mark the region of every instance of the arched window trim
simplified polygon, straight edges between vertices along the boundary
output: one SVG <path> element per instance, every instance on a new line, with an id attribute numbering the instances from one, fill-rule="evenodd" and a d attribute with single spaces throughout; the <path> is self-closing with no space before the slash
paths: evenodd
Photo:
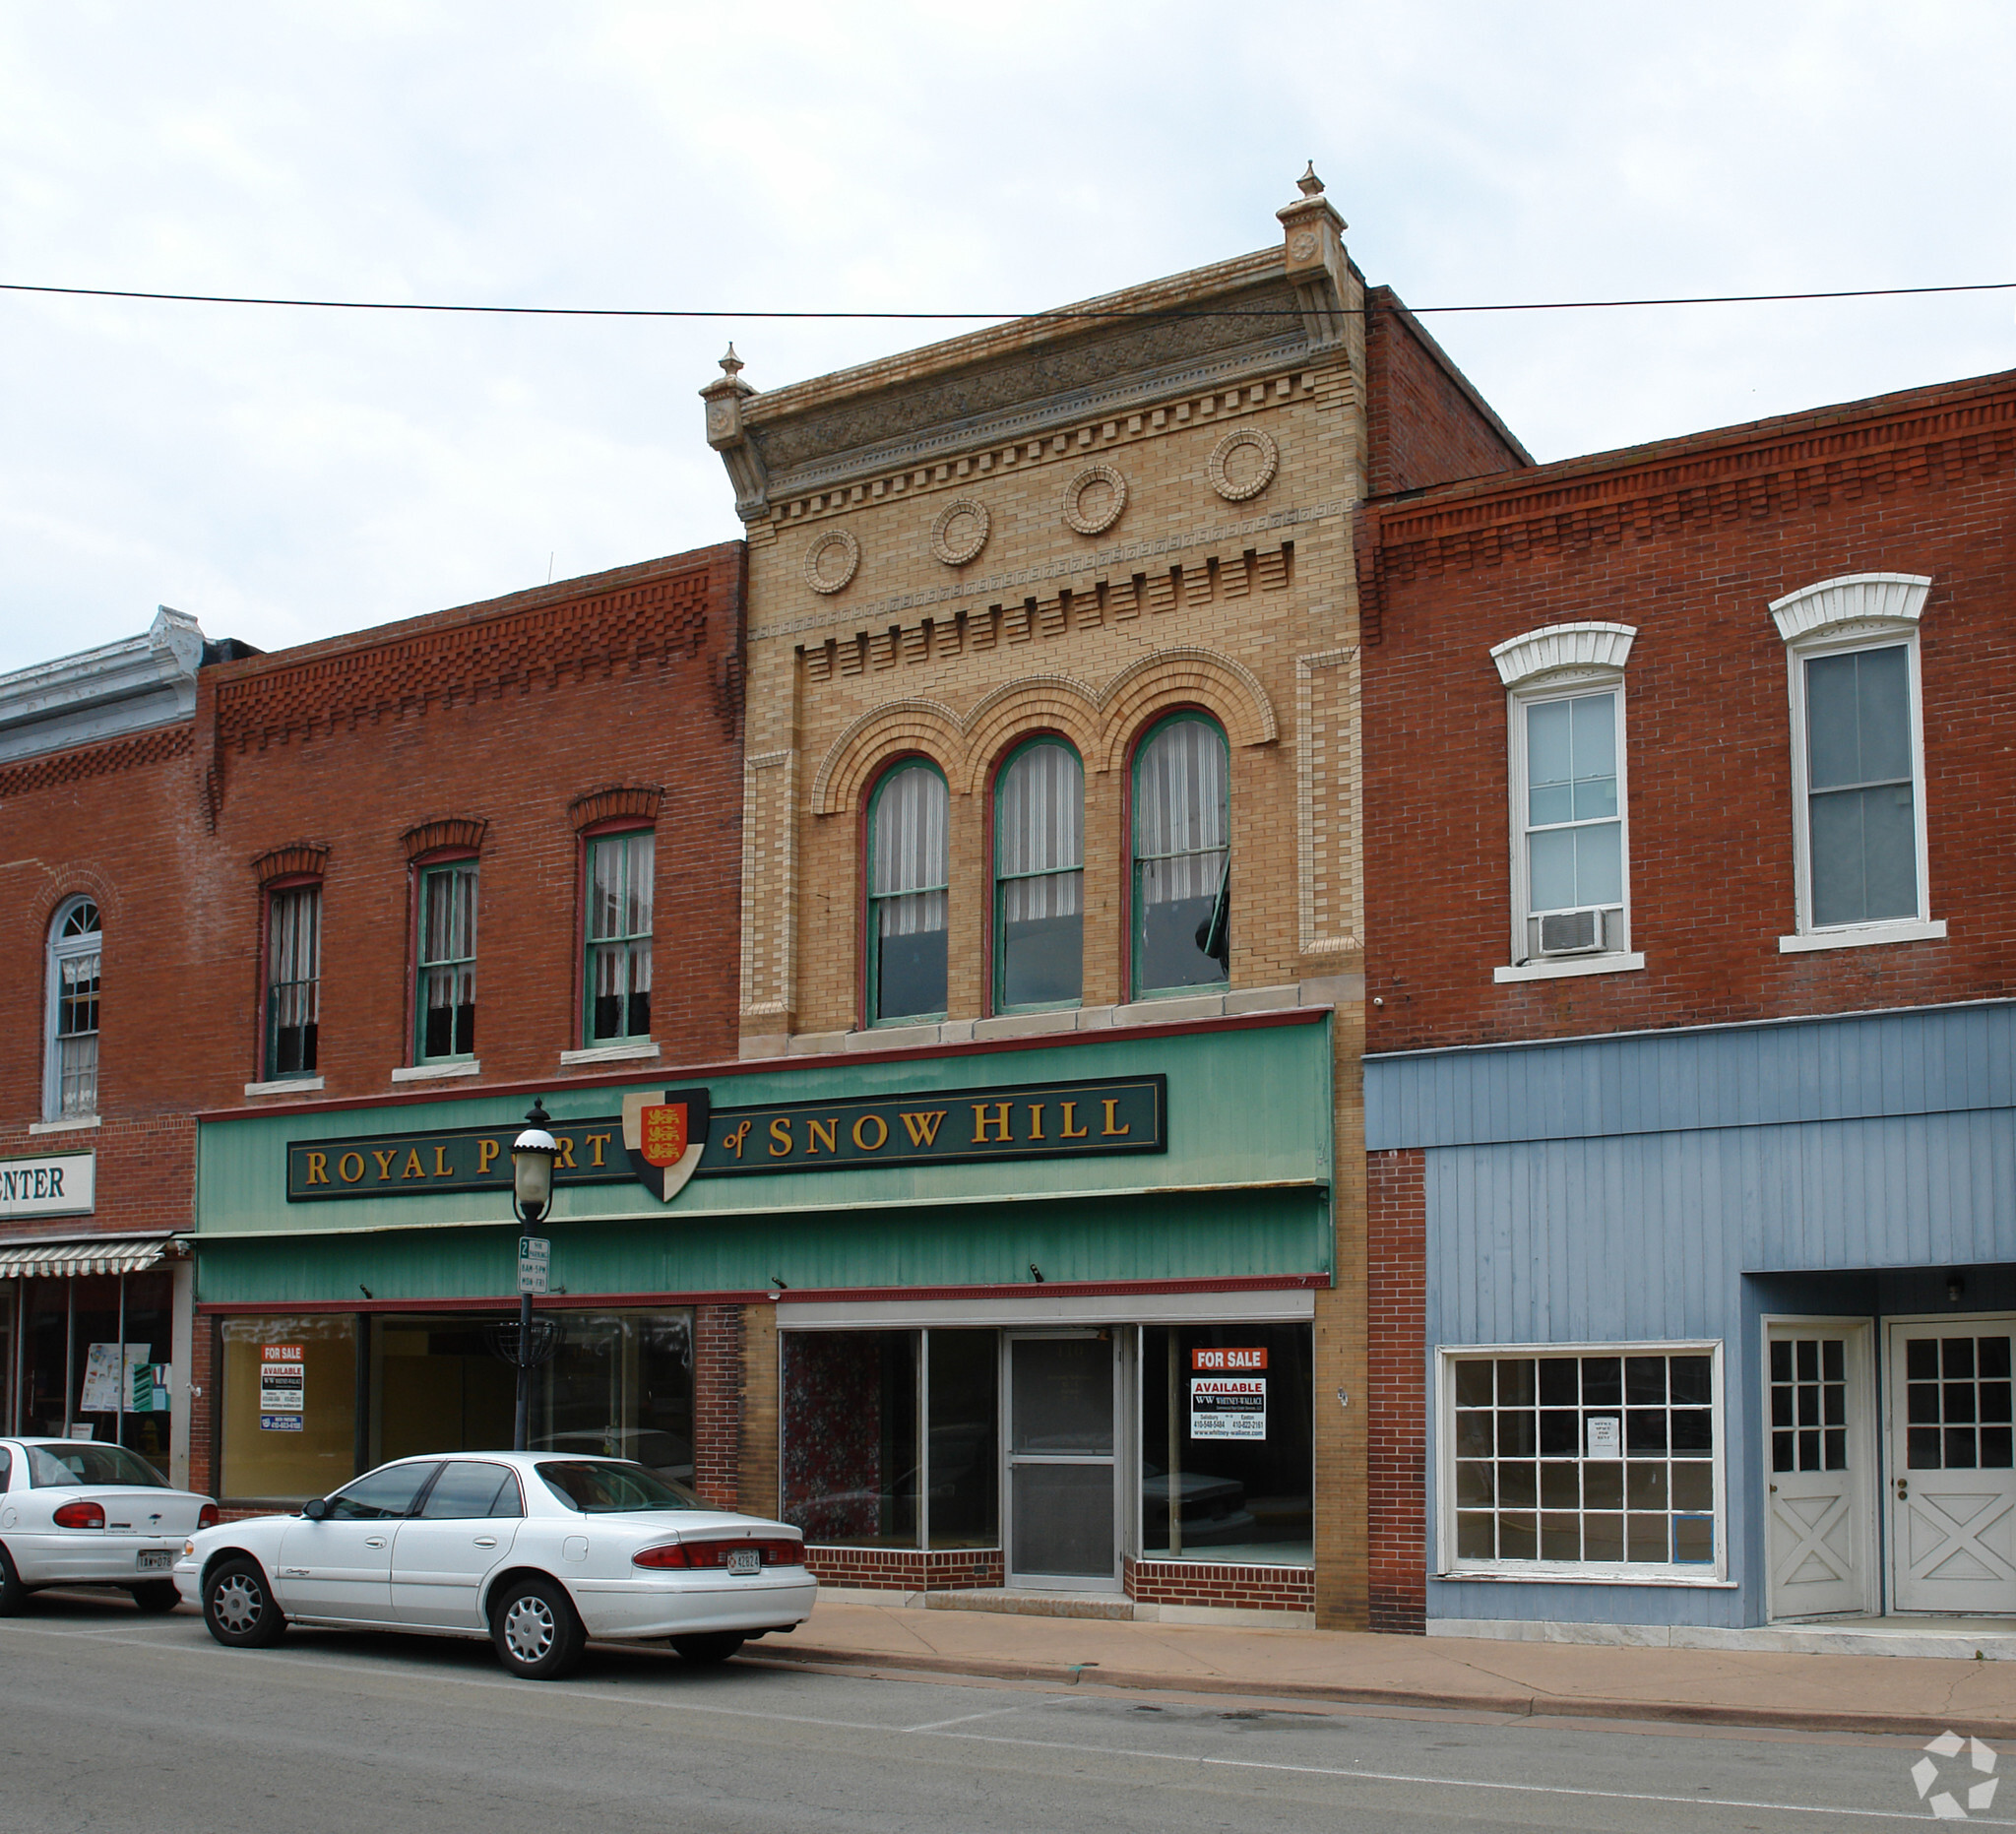
<path id="1" fill-rule="evenodd" d="M 1046 729 L 1022 735 L 1000 758 L 989 786 L 987 850 L 990 914 L 991 1010 L 1000 1015 L 1071 1010 L 1083 1004 L 1084 843 L 1084 758 L 1076 745 L 1061 731 Z M 1010 1002 L 1007 998 L 1006 946 L 1007 901 L 1003 888 L 1010 882 L 1039 877 L 1060 877 L 1071 868 L 1004 876 L 1001 867 L 1000 799 L 1011 772 L 1025 756 L 1046 745 L 1066 753 L 1077 767 L 1079 791 L 1079 863 L 1075 869 L 1079 878 L 1079 991 L 1071 997 L 1041 1002 Z"/>
<path id="2" fill-rule="evenodd" d="M 99 991 L 102 972 L 102 908 L 92 894 L 77 894 L 65 899 L 53 914 L 48 929 L 45 956 L 45 1054 L 43 1115 L 45 1122 L 95 1122 L 98 1107 Z M 66 1017 L 62 976 L 64 964 L 89 958 L 97 965 L 89 995 L 89 1029 L 65 1034 L 61 1029 Z M 70 1100 L 66 1100 L 65 1036 L 78 1041 L 89 1038 L 89 1047 L 68 1053 Z M 93 917 L 89 927 L 72 936 L 64 933 L 75 917 L 88 909 Z M 74 1020 L 82 1015 L 74 1003 L 68 1017 Z"/>
<path id="3" fill-rule="evenodd" d="M 1226 921 L 1230 921 L 1231 820 L 1230 801 L 1230 743 L 1223 722 L 1211 711 L 1197 706 L 1166 710 L 1142 727 L 1132 745 L 1128 763 L 1128 805 L 1126 810 L 1128 980 L 1131 999 L 1140 1000 L 1186 997 L 1222 989 L 1229 986 L 1229 944 L 1228 940 L 1226 970 L 1218 980 L 1171 986 L 1155 986 L 1144 983 L 1144 904 L 1141 885 L 1143 860 L 1139 850 L 1142 812 L 1140 778 L 1142 763 L 1157 738 L 1170 727 L 1187 722 L 1205 726 L 1217 738 L 1226 771 L 1226 864 L 1221 888 L 1227 905 Z"/>
<path id="4" fill-rule="evenodd" d="M 936 891 L 949 899 L 950 787 L 946 770 L 937 759 L 916 751 L 890 757 L 880 770 L 864 805 L 864 833 L 861 854 L 862 918 L 861 939 L 863 1017 L 865 1030 L 941 1023 L 947 1012 L 943 1003 L 934 1011 L 882 1018 L 881 1004 L 878 896 L 875 891 L 875 865 L 881 804 L 891 785 L 908 770 L 922 767 L 936 777 L 947 797 L 947 833 L 943 876 L 939 885 L 913 887 L 902 896 Z M 946 932 L 949 956 L 949 910 Z M 949 999 L 949 959 L 946 977 Z"/>

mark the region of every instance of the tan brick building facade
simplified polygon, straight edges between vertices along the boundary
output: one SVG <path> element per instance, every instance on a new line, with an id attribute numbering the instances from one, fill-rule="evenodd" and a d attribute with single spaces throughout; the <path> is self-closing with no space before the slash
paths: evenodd
<path id="1" fill-rule="evenodd" d="M 1363 1165 L 1360 1091 L 1362 874 L 1357 823 L 1359 628 L 1353 561 L 1354 515 L 1375 475 L 1392 488 L 1525 464 L 1525 455 L 1388 292 L 1368 288 L 1347 254 L 1340 220 L 1311 174 L 1281 217 L 1282 243 L 1259 253 L 771 393 L 750 388 L 732 351 L 706 396 L 708 436 L 726 461 L 749 538 L 749 615 L 739 1047 L 745 1060 L 889 1051 L 983 1052 L 1014 1040 L 1088 1041 L 1135 1026 L 1230 1026 L 1257 1012 L 1327 1008 L 1334 1075 L 1334 1282 L 1315 1295 L 1313 1360 L 1317 1616 L 1327 1624 L 1365 1622 Z M 1133 758 L 1157 720 L 1190 709 L 1223 728 L 1229 758 L 1229 955 L 1224 985 L 1163 998 L 1138 997 L 1130 865 Z M 990 828 L 997 772 L 1016 746 L 1040 733 L 1064 738 L 1084 766 L 1083 998 L 1051 1011 L 1000 1011 Z M 877 1027 L 869 1014 L 865 824 L 874 788 L 893 765 L 916 757 L 937 767 L 949 791 L 943 1017 Z"/>

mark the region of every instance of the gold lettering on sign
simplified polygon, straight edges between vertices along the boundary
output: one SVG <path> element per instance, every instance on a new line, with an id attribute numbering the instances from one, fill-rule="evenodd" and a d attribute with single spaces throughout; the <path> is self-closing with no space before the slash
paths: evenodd
<path id="1" fill-rule="evenodd" d="M 733 1153 L 739 1161 L 752 1124 L 750 1120 L 745 1120 L 723 1137 L 723 1145 Z"/>
<path id="2" fill-rule="evenodd" d="M 1073 1101 L 1065 1101 L 1061 1104 L 1063 1112 L 1060 1138 L 1068 1139 L 1088 1137 L 1089 1128 L 1073 1126 L 1077 1103 Z"/>
<path id="3" fill-rule="evenodd" d="M 607 1143 L 613 1136 L 607 1132 L 588 1135 L 585 1137 L 593 1149 L 591 1169 L 601 1169 L 604 1164 L 604 1150 Z"/>
<path id="4" fill-rule="evenodd" d="M 306 1184 L 328 1184 L 327 1166 L 328 1155 L 324 1152 L 311 1152 L 306 1155 L 307 1173 Z"/>
<path id="5" fill-rule="evenodd" d="M 380 1180 L 389 1180 L 392 1176 L 392 1163 L 397 1155 L 397 1149 L 381 1150 L 371 1149 L 371 1156 L 377 1162 Z"/>
<path id="6" fill-rule="evenodd" d="M 498 1140 L 485 1138 L 478 1142 L 478 1163 L 475 1175 L 486 1175 L 493 1162 L 500 1156 L 501 1147 Z"/>
<path id="7" fill-rule="evenodd" d="M 1102 1131 L 1103 1137 L 1125 1136 L 1131 1134 L 1131 1125 L 1116 1125 L 1115 1111 L 1118 1099 L 1109 1098 L 1102 1100 L 1104 1112 L 1104 1125 Z"/>
<path id="8" fill-rule="evenodd" d="M 851 1128 L 851 1137 L 856 1147 L 865 1152 L 879 1151 L 889 1138 L 889 1129 L 880 1116 L 871 1112 L 858 1117 Z M 875 1130 L 875 1137 L 871 1140 L 864 1135 L 871 1124 Z"/>
<path id="9" fill-rule="evenodd" d="M 1030 1140 L 1037 1142 L 1045 1138 L 1042 1125 L 1045 1104 L 1028 1104 L 1031 1120 Z"/>
<path id="10" fill-rule="evenodd" d="M 343 1154 L 338 1163 L 338 1175 L 344 1182 L 352 1183 L 359 1181 L 364 1176 L 365 1165 L 362 1156 L 353 1151 Z M 349 1170 L 354 1165 L 355 1170 Z"/>
<path id="11" fill-rule="evenodd" d="M 562 1169 L 571 1170 L 578 1170 L 573 1157 L 575 1143 L 572 1136 L 555 1136 L 560 1150 L 555 1169 Z"/>
<path id="12" fill-rule="evenodd" d="M 974 1104 L 975 1127 L 973 1144 L 986 1143 L 990 1140 L 1005 1144 L 1011 1143 L 1009 1115 L 1011 1104 L 1006 1100 L 994 1105 Z M 994 1109 L 989 1115 L 989 1106 Z"/>
<path id="13" fill-rule="evenodd" d="M 945 1117 L 946 1110 L 917 1112 L 901 1112 L 900 1116 L 913 1146 L 920 1148 L 934 1144 L 939 1125 Z"/>
<path id="14" fill-rule="evenodd" d="M 772 1143 L 768 1149 L 769 1155 L 775 1157 L 787 1157 L 793 1151 L 793 1142 L 789 1119 L 782 1117 L 772 1119 L 768 1127 Z"/>
<path id="15" fill-rule="evenodd" d="M 437 1142 L 433 1147 L 434 1159 L 433 1175 L 440 1177 L 452 1177 L 457 1175 L 453 1168 L 445 1164 L 445 1147 Z"/>
<path id="16" fill-rule="evenodd" d="M 808 1157 L 816 1153 L 822 1140 L 828 1153 L 837 1153 L 836 1132 L 839 1124 L 838 1117 L 831 1117 L 824 1121 L 808 1117 L 807 1122 L 808 1131 L 807 1148 Z"/>
<path id="17" fill-rule="evenodd" d="M 416 1148 L 410 1148 L 407 1161 L 401 1171 L 401 1178 L 425 1178 L 426 1172 Z"/>

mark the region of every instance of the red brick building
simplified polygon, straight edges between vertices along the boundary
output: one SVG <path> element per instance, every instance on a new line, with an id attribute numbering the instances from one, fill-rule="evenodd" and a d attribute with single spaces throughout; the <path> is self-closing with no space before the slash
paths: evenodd
<path id="1" fill-rule="evenodd" d="M 1372 501 L 1358 531 L 1364 691 L 1373 1615 L 1382 1627 L 1609 1636 L 1658 1626 L 1682 1639 L 1825 1616 L 2016 1610 L 2016 1547 L 1961 1526 L 2016 1508 L 2003 1376 L 2016 1309 L 2016 1226 L 2006 1197 L 2014 1096 L 2005 1083 L 2016 875 L 2005 837 L 2016 805 L 2016 621 L 2009 542 L 2016 500 L 2016 376 L 1998 375 L 1762 422 Z M 1936 1391 L 1894 1400 L 1939 1359 L 1971 1372 L 1942 1423 Z"/>

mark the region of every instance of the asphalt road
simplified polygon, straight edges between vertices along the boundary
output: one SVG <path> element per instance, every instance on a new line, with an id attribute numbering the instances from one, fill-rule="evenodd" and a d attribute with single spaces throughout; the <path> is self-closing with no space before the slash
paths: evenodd
<path id="1" fill-rule="evenodd" d="M 549 1685 L 506 1679 L 483 1644 L 297 1630 L 272 1652 L 224 1652 L 191 1613 L 144 1619 L 123 1603 L 41 1597 L 0 1627 L 0 1829 L 9 1834 L 211 1834 L 248 1828 L 267 1834 L 507 1834 L 588 1827 L 601 1834 L 704 1828 L 721 1834 L 962 1833 L 1157 1834 L 1548 1829 L 1828 1834 L 1931 1819 L 1910 1777 L 1920 1741 L 1844 1736 L 1699 1734 L 1682 1729 L 1267 1706 L 1258 1701 L 815 1673 L 748 1661 L 705 1671 L 654 1650 L 595 1649 L 574 1679 Z M 1982 1782 L 1965 1757 L 1945 1762 L 1940 1788 Z M 1989 1807 L 1973 1825 L 2016 1827 Z"/>

